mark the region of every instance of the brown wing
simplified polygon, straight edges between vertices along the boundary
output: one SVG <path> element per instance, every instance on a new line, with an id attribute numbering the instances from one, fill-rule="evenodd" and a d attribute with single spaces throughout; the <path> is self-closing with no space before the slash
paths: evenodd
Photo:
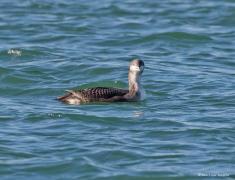
<path id="1" fill-rule="evenodd" d="M 96 87 L 94 88 L 84 89 L 82 90 L 76 91 L 80 93 L 82 97 L 90 99 L 98 99 L 102 98 L 103 99 L 107 99 L 111 98 L 115 96 L 123 96 L 129 92 L 128 90 L 116 88 L 100 87 Z"/>

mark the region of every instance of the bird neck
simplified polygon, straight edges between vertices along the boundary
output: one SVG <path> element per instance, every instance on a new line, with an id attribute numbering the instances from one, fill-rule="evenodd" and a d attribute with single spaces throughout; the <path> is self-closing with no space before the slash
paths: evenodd
<path id="1" fill-rule="evenodd" d="M 140 96 L 140 74 L 137 72 L 129 72 L 128 76 L 129 84 L 129 95 L 133 97 L 136 96 Z"/>

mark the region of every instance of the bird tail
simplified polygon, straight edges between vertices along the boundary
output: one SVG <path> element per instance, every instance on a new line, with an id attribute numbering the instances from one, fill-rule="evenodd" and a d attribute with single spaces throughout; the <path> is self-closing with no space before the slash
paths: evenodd
<path id="1" fill-rule="evenodd" d="M 61 101 L 68 104 L 80 104 L 81 100 L 81 99 L 78 94 L 74 91 L 70 90 L 66 90 L 67 93 L 68 91 L 68 93 L 62 96 L 57 97 L 57 100 Z"/>

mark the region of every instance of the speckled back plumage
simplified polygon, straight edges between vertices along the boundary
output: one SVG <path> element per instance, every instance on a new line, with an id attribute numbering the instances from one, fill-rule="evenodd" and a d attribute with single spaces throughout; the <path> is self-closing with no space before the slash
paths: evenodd
<path id="1" fill-rule="evenodd" d="M 114 101 L 117 99 L 121 100 L 120 99 L 119 97 L 123 97 L 125 95 L 129 92 L 128 90 L 116 88 L 102 87 L 93 87 L 95 88 L 82 89 L 80 90 L 68 91 L 69 93 L 63 96 L 58 98 L 60 100 L 66 103 L 74 104 L 78 104 L 86 102 L 91 102 L 98 101 L 103 102 Z"/>
<path id="2" fill-rule="evenodd" d="M 93 88 L 85 89 L 77 91 L 74 92 L 80 93 L 83 98 L 96 99 L 102 98 L 107 99 L 108 99 L 114 96 L 122 96 L 129 92 L 128 90 L 120 89 L 116 88 L 100 87 L 97 87 Z"/>

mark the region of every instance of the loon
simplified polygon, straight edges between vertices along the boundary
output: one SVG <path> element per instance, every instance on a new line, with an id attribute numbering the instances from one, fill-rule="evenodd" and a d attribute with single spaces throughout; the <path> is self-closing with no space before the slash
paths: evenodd
<path id="1" fill-rule="evenodd" d="M 62 96 L 56 98 L 58 99 L 58 100 L 68 104 L 76 104 L 78 105 L 82 103 L 97 102 L 124 102 L 137 101 L 142 100 L 143 96 L 142 88 L 140 84 L 141 76 L 144 70 L 144 64 L 143 60 L 135 59 L 130 62 L 129 69 L 128 77 L 129 85 L 129 89 L 124 89 L 108 87 L 95 87 L 86 89 L 76 90 L 66 90 L 68 93 Z"/>

